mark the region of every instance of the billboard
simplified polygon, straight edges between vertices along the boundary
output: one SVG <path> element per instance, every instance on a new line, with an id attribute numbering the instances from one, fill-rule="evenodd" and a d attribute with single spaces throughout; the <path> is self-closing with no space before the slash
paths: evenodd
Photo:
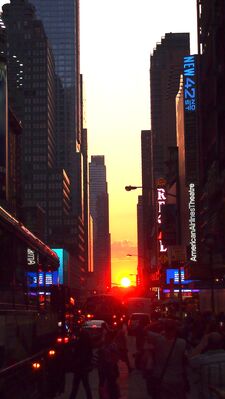
<path id="1" fill-rule="evenodd" d="M 58 271 L 59 277 L 59 284 L 66 284 L 68 279 L 67 277 L 68 273 L 68 260 L 69 256 L 67 251 L 65 249 L 61 248 L 52 248 L 52 250 L 56 253 L 59 258 L 59 267 Z"/>

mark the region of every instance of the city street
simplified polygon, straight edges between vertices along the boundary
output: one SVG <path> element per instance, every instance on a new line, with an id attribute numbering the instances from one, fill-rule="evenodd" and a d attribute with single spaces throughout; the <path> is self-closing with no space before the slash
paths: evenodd
<path id="1" fill-rule="evenodd" d="M 129 374 L 126 367 L 125 363 L 119 361 L 119 371 L 120 369 L 119 383 L 121 395 L 121 399 L 150 399 L 150 397 L 147 393 L 145 383 L 140 371 L 135 369 Z M 98 378 L 97 371 L 95 368 L 90 374 L 90 380 L 93 397 L 93 399 L 99 399 L 98 388 Z M 72 373 L 67 373 L 66 378 L 66 388 L 64 394 L 60 395 L 55 399 L 68 399 L 71 391 L 72 383 Z M 132 367 L 134 367 L 133 357 L 133 353 L 135 353 L 135 337 L 128 337 L 128 342 L 129 356 Z M 86 399 L 86 397 L 82 384 L 80 384 L 79 392 L 76 399 Z M 188 395 L 188 399 L 197 399 L 197 397 L 192 386 L 191 391 Z"/>
<path id="2" fill-rule="evenodd" d="M 134 369 L 129 375 L 126 365 L 123 362 L 119 361 L 119 370 L 120 372 L 119 383 L 121 395 L 121 399 L 145 399 L 149 398 L 146 391 L 145 386 L 145 382 L 142 377 L 140 372 Z M 91 386 L 93 395 L 93 399 L 99 399 L 98 390 L 98 378 L 97 371 L 95 368 L 90 375 Z M 72 373 L 67 373 L 66 378 L 66 388 L 64 393 L 56 398 L 58 399 L 68 399 L 71 390 L 72 382 Z M 133 368 L 134 364 L 133 363 L 133 358 L 132 354 L 135 353 L 135 337 L 128 337 L 128 344 L 130 361 Z M 76 399 L 86 399 L 85 393 L 82 384 L 80 386 L 79 393 Z"/>

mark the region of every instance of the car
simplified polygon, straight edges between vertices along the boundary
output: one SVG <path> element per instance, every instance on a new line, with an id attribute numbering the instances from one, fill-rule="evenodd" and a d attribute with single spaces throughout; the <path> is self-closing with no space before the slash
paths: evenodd
<path id="1" fill-rule="evenodd" d="M 91 338 L 93 345 L 94 346 L 98 346 L 98 345 L 100 341 L 103 336 L 104 332 L 105 331 L 109 330 L 109 328 L 107 324 L 104 320 L 99 320 L 94 319 L 86 321 L 82 324 L 81 330 L 84 330 L 88 332 Z"/>
<path id="2" fill-rule="evenodd" d="M 128 334 L 131 335 L 135 335 L 135 332 L 141 321 L 145 327 L 149 325 L 150 323 L 150 315 L 147 313 L 143 313 L 139 312 L 141 313 L 132 313 L 128 321 Z"/>

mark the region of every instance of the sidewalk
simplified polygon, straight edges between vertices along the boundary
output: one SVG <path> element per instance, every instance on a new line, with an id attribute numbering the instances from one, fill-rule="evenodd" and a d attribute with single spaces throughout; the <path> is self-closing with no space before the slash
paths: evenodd
<path id="1" fill-rule="evenodd" d="M 134 370 L 129 375 L 125 364 L 120 361 L 119 364 L 119 368 L 120 374 L 118 382 L 120 387 L 121 397 L 120 399 L 149 399 L 145 389 L 145 383 L 139 371 Z M 99 399 L 98 388 L 98 376 L 96 368 L 90 374 L 90 383 L 93 395 L 93 399 Z M 72 373 L 67 373 L 66 378 L 66 383 L 65 392 L 57 397 L 56 399 L 68 399 L 72 388 Z M 76 399 L 86 399 L 86 396 L 82 384 L 80 384 L 79 392 Z"/>

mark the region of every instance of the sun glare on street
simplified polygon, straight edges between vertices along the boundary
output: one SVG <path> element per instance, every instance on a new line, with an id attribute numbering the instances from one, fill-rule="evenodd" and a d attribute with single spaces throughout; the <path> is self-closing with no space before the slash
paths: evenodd
<path id="1" fill-rule="evenodd" d="M 129 278 L 127 277 L 123 277 L 121 280 L 121 285 L 124 287 L 129 287 L 131 284 L 131 282 Z"/>

